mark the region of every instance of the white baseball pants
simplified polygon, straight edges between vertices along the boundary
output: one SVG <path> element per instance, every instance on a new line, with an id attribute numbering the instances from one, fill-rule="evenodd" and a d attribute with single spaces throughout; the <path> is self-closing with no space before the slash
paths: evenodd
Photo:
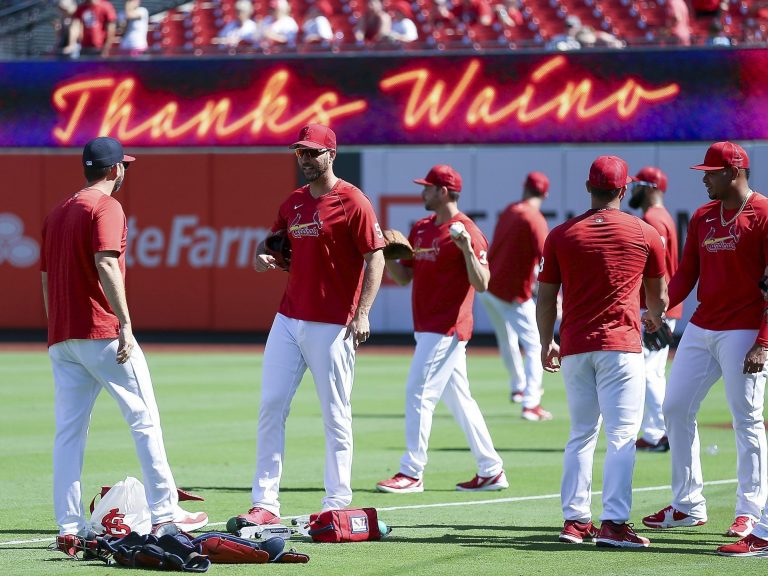
<path id="1" fill-rule="evenodd" d="M 496 335 L 497 344 L 504 364 L 510 376 L 510 392 L 523 392 L 523 408 L 534 408 L 541 403 L 543 371 L 541 360 L 541 348 L 535 314 L 535 303 L 532 298 L 522 303 L 504 301 L 487 291 L 476 294 L 486 310 Z M 520 351 L 521 343 L 525 357 L 525 363 Z"/>
<path id="2" fill-rule="evenodd" d="M 768 540 L 768 507 L 766 507 L 761 518 L 755 526 L 752 532 L 753 535 L 764 540 Z"/>
<path id="3" fill-rule="evenodd" d="M 662 407 L 666 389 L 666 366 L 670 348 L 667 346 L 659 350 L 650 350 L 644 348 L 646 390 L 644 411 L 641 429 L 643 438 L 650 443 L 657 444 L 666 434 L 666 428 L 664 420 Z M 676 320 L 667 318 L 666 321 L 672 331 L 675 327 Z"/>
<path id="4" fill-rule="evenodd" d="M 736 515 L 749 515 L 756 519 L 760 518 L 766 499 L 766 438 L 763 414 L 765 372 L 758 374 L 743 374 L 743 364 L 746 354 L 755 342 L 757 330 L 737 330 L 717 331 L 705 330 L 689 322 L 685 329 L 674 359 L 667 388 L 663 409 L 671 450 L 673 507 L 698 519 L 707 519 L 700 456 L 700 444 L 696 419 L 700 406 L 710 389 L 722 375 L 736 439 L 737 455 L 737 490 Z"/>
<path id="5" fill-rule="evenodd" d="M 125 420 L 130 427 L 141 466 L 144 486 L 153 524 L 172 520 L 178 501 L 177 490 L 164 447 L 159 414 L 155 399 L 149 370 L 141 348 L 136 342 L 129 360 L 123 364 L 116 363 L 118 341 L 109 339 L 79 340 L 72 339 L 49 346 L 55 387 L 55 412 L 56 430 L 53 451 L 53 492 L 55 516 L 61 534 L 72 534 L 87 527 L 81 491 L 81 477 L 91 413 L 98 395 L 103 388 L 115 399 Z"/>
<path id="6" fill-rule="evenodd" d="M 355 352 L 352 338 L 344 340 L 346 326 L 292 319 L 277 313 L 269 334 L 264 353 L 261 400 L 258 427 L 256 471 L 252 486 L 252 503 L 279 516 L 279 486 L 282 473 L 285 448 L 285 425 L 293 398 L 308 367 L 313 377 L 323 417 L 326 443 L 324 482 L 326 494 L 322 501 L 323 510 L 344 508 L 352 502 L 351 473 L 353 450 L 351 395 L 354 373 Z"/>
<path id="7" fill-rule="evenodd" d="M 405 428 L 406 438 L 406 451 L 401 459 L 400 472 L 410 477 L 421 478 L 427 462 L 427 452 L 434 411 L 441 397 L 466 435 L 471 451 L 477 462 L 479 476 L 487 477 L 499 474 L 503 468 L 503 462 L 495 450 L 487 427 L 478 405 L 471 395 L 467 374 L 466 353 L 466 341 L 459 341 L 457 336 L 446 336 L 442 334 L 423 332 L 415 332 L 416 346 L 406 386 Z"/>
<path id="8" fill-rule="evenodd" d="M 635 439 L 641 424 L 644 387 L 642 354 L 613 351 L 600 351 L 566 356 L 561 361 L 571 422 L 570 436 L 565 448 L 561 495 L 564 519 L 585 522 L 592 520 L 591 499 L 593 460 L 601 424 L 604 423 L 608 445 L 604 463 L 601 521 L 610 520 L 621 524 L 629 520 L 632 501 L 632 480 L 635 458 Z"/>

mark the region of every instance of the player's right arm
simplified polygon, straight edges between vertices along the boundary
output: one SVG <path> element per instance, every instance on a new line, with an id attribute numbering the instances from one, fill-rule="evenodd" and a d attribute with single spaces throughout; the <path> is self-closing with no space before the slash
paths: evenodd
<path id="1" fill-rule="evenodd" d="M 557 372 L 560 368 L 560 348 L 554 340 L 554 331 L 557 314 L 557 296 L 560 289 L 560 284 L 540 282 L 536 308 L 536 317 L 542 349 L 541 354 L 542 366 L 546 372 Z"/>
<path id="2" fill-rule="evenodd" d="M 254 262 L 254 270 L 257 272 L 264 272 L 270 270 L 275 270 L 279 269 L 273 256 L 265 253 L 265 240 L 262 240 L 257 247 Z"/>
<path id="3" fill-rule="evenodd" d="M 108 302 L 120 322 L 119 341 L 116 361 L 122 365 L 129 359 L 134 346 L 134 341 L 122 273 L 119 266 L 118 259 L 119 254 L 114 251 L 100 251 L 95 253 L 94 258 L 101 285 Z"/>
<path id="4" fill-rule="evenodd" d="M 670 281 L 668 286 L 669 308 L 673 308 L 685 300 L 698 282 L 700 269 L 699 264 L 699 255 L 698 248 L 700 244 L 697 236 L 698 220 L 696 212 L 689 223 L 681 261 L 679 267 Z"/>
<path id="5" fill-rule="evenodd" d="M 46 314 L 46 318 L 48 318 L 48 289 L 47 276 L 47 272 L 43 271 L 41 272 L 42 286 L 42 290 L 44 305 L 45 312 Z"/>
<path id="6" fill-rule="evenodd" d="M 280 269 L 277 265 L 274 257 L 266 253 L 266 238 L 257 245 L 254 260 L 254 270 L 257 272 L 264 272 L 270 270 L 276 270 Z M 278 214 L 269 233 L 270 235 L 284 229 L 286 234 L 288 229 L 287 222 L 282 214 L 282 208 L 291 198 L 288 199 L 278 210 Z"/>

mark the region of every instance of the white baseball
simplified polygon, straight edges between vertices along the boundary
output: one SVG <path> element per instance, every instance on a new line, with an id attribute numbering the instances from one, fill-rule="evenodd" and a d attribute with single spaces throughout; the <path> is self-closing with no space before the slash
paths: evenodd
<path id="1" fill-rule="evenodd" d="M 449 231 L 452 238 L 457 238 L 462 235 L 465 230 L 464 225 L 460 222 L 455 222 L 449 226 Z"/>

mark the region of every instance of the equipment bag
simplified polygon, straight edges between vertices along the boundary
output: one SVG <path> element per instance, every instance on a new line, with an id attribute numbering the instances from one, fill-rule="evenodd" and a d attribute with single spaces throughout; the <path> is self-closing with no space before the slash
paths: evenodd
<path id="1" fill-rule="evenodd" d="M 190 543 L 201 547 L 202 553 L 208 556 L 213 564 L 225 563 L 229 564 L 236 563 L 306 563 L 310 560 L 308 555 L 300 553 L 293 549 L 284 551 L 285 539 L 278 537 L 273 537 L 263 541 L 241 538 L 228 533 L 216 532 L 210 532 L 193 539 Z"/>
<path id="2" fill-rule="evenodd" d="M 101 500 L 94 506 L 96 496 L 91 503 L 91 529 L 98 534 L 104 534 L 116 537 L 123 537 L 133 532 L 140 534 L 149 534 L 152 525 L 150 512 L 142 483 L 135 478 L 130 476 L 111 487 L 102 487 Z"/>
<path id="3" fill-rule="evenodd" d="M 331 510 L 311 515 L 308 533 L 313 541 L 330 543 L 351 542 L 374 540 L 380 540 L 382 536 L 379 526 L 376 508 L 364 508 L 362 509 L 351 509 Z"/>
<path id="4" fill-rule="evenodd" d="M 120 538 L 134 532 L 141 534 L 148 534 L 152 528 L 151 515 L 147 501 L 143 484 L 138 479 L 129 476 L 124 480 L 119 482 L 112 486 L 102 486 L 101 492 L 94 497 L 90 504 L 91 519 L 89 528 L 98 534 L 112 536 Z M 179 501 L 204 500 L 202 497 L 177 489 Z M 96 498 L 102 498 L 96 505 Z"/>

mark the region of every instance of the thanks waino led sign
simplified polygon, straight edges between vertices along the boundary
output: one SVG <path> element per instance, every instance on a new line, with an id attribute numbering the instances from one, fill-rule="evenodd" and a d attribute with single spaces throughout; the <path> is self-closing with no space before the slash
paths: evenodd
<path id="1" fill-rule="evenodd" d="M 345 145 L 600 142 L 709 140 L 725 133 L 735 139 L 768 138 L 768 120 L 754 113 L 768 106 L 759 71 L 768 68 L 768 54 L 761 50 L 718 50 L 642 51 L 625 50 L 568 54 L 439 55 L 431 56 L 323 57 L 239 59 L 12 63 L 0 63 L 0 146 L 51 147 L 79 146 L 96 135 L 111 135 L 132 146 L 164 147 L 253 146 L 283 146 L 300 126 L 310 121 L 328 123 L 344 135 Z M 707 82 L 712 69 L 727 70 L 714 92 Z"/>

